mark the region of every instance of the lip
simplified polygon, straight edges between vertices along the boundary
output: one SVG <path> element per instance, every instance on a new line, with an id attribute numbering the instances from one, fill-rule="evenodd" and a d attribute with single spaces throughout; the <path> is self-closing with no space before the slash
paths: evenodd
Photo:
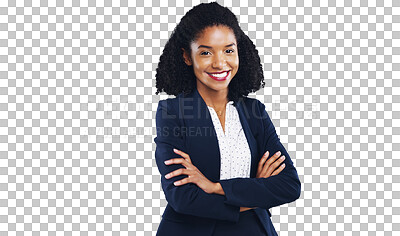
<path id="1" fill-rule="evenodd" d="M 226 79 L 230 74 L 231 71 L 225 71 L 221 72 L 213 73 L 215 74 L 220 74 L 226 72 L 227 72 L 227 75 L 226 76 L 221 78 L 219 77 L 215 77 L 211 75 L 211 74 L 207 72 L 208 75 L 213 79 L 217 81 L 222 81 L 226 80 Z"/>
<path id="2" fill-rule="evenodd" d="M 228 70 L 224 70 L 226 71 L 216 72 L 208 72 L 206 73 L 213 74 L 219 74 L 230 71 Z"/>

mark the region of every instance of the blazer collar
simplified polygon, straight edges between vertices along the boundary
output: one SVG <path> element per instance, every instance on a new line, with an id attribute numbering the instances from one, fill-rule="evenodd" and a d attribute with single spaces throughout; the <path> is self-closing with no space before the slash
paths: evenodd
<path id="1" fill-rule="evenodd" d="M 195 130 L 202 130 L 196 137 L 191 136 L 196 139 L 196 143 L 200 143 L 206 146 L 206 150 L 204 146 L 202 150 L 198 150 L 195 152 L 207 153 L 208 157 L 204 156 L 199 158 L 199 161 L 194 165 L 206 173 L 201 172 L 213 181 L 216 181 L 220 179 L 220 150 L 217 136 L 208 107 L 196 88 L 192 92 L 185 96 L 181 93 L 181 99 L 178 99 L 180 103 L 180 114 L 184 117 L 183 122 L 185 123 L 186 127 Z M 250 177 L 256 177 L 257 159 L 257 144 L 249 125 L 249 113 L 244 101 L 247 98 L 241 98 L 233 102 L 233 104 L 237 109 L 241 124 L 250 148 L 251 154 L 251 166 Z M 195 148 L 195 142 L 190 145 Z M 197 164 L 201 166 L 203 169 L 195 165 Z"/>

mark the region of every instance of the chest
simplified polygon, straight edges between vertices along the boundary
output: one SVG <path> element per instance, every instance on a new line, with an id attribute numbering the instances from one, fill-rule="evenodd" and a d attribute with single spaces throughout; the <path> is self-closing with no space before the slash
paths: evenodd
<path id="1" fill-rule="evenodd" d="M 251 158 L 251 152 L 237 111 L 234 106 L 229 106 L 227 109 L 225 114 L 219 115 L 211 109 L 209 110 L 212 117 L 213 124 L 216 130 L 220 154 L 220 179 L 228 179 L 240 177 L 244 178 L 250 176 Z"/>
<path id="2" fill-rule="evenodd" d="M 218 117 L 223 131 L 225 134 L 225 115 L 221 116 Z"/>
<path id="3" fill-rule="evenodd" d="M 255 175 L 258 153 L 257 142 L 253 132 L 259 130 L 257 126 L 258 122 L 251 122 L 248 117 L 253 113 L 243 109 L 242 106 L 226 110 L 225 114 L 219 117 L 216 112 L 204 105 L 205 110 L 197 109 L 204 112 L 200 113 L 191 113 L 188 111 L 196 111 L 197 107 L 192 110 L 184 110 L 184 117 L 188 117 L 184 122 L 185 129 L 188 132 L 184 139 L 187 150 L 191 157 L 193 164 L 208 178 L 213 181 L 220 180 L 220 170 L 224 170 L 224 163 L 232 164 L 232 161 L 226 162 L 231 157 L 238 158 L 245 155 L 247 159 L 251 161 L 251 172 L 250 177 Z M 239 172 L 234 169 L 236 165 L 231 165 L 234 174 Z M 248 148 L 240 147 L 239 144 L 246 144 Z M 248 153 L 244 155 L 239 154 L 240 150 Z M 231 120 L 235 120 L 235 125 L 232 124 Z M 235 152 L 233 149 L 235 146 Z"/>

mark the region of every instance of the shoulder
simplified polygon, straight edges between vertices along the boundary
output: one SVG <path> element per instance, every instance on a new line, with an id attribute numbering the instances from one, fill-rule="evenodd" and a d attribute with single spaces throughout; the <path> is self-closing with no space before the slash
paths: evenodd
<path id="1" fill-rule="evenodd" d="M 258 100 L 259 99 L 248 97 L 244 97 L 242 98 L 243 102 L 247 105 L 245 106 L 259 106 L 263 104 Z"/>
<path id="2" fill-rule="evenodd" d="M 158 105 L 157 111 L 158 110 L 164 110 L 169 114 L 174 114 L 177 109 L 181 95 L 176 96 L 178 97 L 173 98 L 169 98 L 161 100 L 159 100 Z"/>
<path id="3" fill-rule="evenodd" d="M 246 112 L 250 112 L 256 116 L 261 114 L 265 109 L 265 105 L 257 99 L 255 98 L 245 97 L 238 99 L 237 103 L 240 103 L 245 110 Z"/>
<path id="4" fill-rule="evenodd" d="M 174 105 L 174 103 L 177 103 L 177 98 L 169 98 L 165 99 L 159 100 L 158 105 L 160 107 L 170 107 Z"/>

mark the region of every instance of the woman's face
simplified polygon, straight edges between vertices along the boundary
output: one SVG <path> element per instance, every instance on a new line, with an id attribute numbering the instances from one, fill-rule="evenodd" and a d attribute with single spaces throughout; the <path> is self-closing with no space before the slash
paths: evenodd
<path id="1" fill-rule="evenodd" d="M 190 58 L 187 52 L 183 49 L 183 55 L 186 65 L 193 65 L 194 73 L 197 79 L 197 86 L 203 86 L 206 90 L 210 89 L 216 91 L 227 90 L 230 82 L 237 72 L 238 71 L 239 63 L 237 44 L 235 36 L 232 30 L 225 26 L 214 26 L 205 28 L 200 37 L 195 41 L 191 43 L 191 53 Z"/>

